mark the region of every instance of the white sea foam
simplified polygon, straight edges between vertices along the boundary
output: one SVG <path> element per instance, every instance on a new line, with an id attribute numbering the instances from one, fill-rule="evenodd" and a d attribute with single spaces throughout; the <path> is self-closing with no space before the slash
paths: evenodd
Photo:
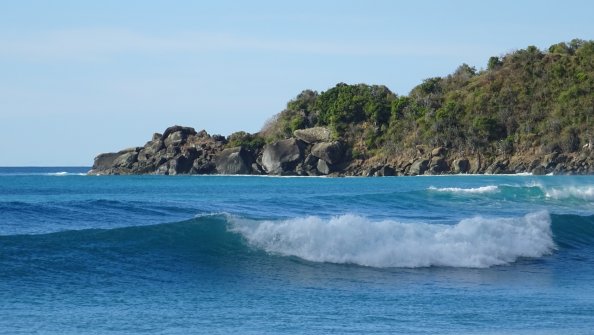
<path id="1" fill-rule="evenodd" d="M 574 186 L 551 188 L 542 188 L 545 193 L 546 197 L 554 199 L 559 199 L 576 198 L 586 200 L 594 200 L 594 186 L 590 185 L 586 186 Z"/>
<path id="2" fill-rule="evenodd" d="M 60 171 L 62 172 L 48 173 L 48 175 L 57 176 L 64 176 L 69 174 L 69 173 L 65 171 Z"/>
<path id="3" fill-rule="evenodd" d="M 474 188 L 459 188 L 455 187 L 445 188 L 440 188 L 432 187 L 434 186 L 429 187 L 429 190 L 441 192 L 460 193 L 476 194 L 489 193 L 497 192 L 499 190 L 498 186 L 492 185 L 488 185 L 490 186 L 485 186 Z"/>
<path id="4" fill-rule="evenodd" d="M 274 254 L 286 256 L 296 256 L 306 260 L 318 262 L 347 263 L 376 267 L 422 267 L 437 266 L 482 268 L 514 262 L 520 257 L 539 257 L 551 253 L 555 247 L 552 237 L 550 216 L 545 211 L 516 218 L 503 218 L 491 219 L 479 217 L 463 220 L 454 225 L 422 223 L 404 223 L 391 220 L 373 221 L 361 216 L 346 215 L 325 219 L 314 216 L 281 221 L 253 221 L 235 218 L 230 218 L 232 231 L 239 233 L 253 246 Z"/>
<path id="5" fill-rule="evenodd" d="M 42 175 L 53 176 L 84 176 L 87 174 L 85 173 L 72 173 L 64 171 L 59 171 L 61 172 L 47 173 Z"/>

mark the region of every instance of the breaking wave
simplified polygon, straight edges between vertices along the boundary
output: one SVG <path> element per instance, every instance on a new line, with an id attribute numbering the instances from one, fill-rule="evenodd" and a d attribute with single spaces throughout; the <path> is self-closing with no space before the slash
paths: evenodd
<path id="1" fill-rule="evenodd" d="M 81 268 L 108 267 L 136 264 L 139 272 L 143 273 L 160 264 L 172 262 L 209 262 L 213 264 L 276 264 L 285 264 L 293 258 L 320 263 L 350 264 L 381 268 L 453 267 L 480 268 L 509 264 L 523 258 L 533 259 L 570 249 L 591 249 L 594 244 L 594 216 L 584 216 L 536 212 L 524 216 L 504 218 L 477 217 L 465 219 L 451 225 L 422 222 L 411 223 L 394 220 L 376 220 L 354 215 L 345 215 L 328 218 L 313 216 L 281 220 L 257 220 L 225 214 L 207 215 L 181 222 L 110 229 L 71 230 L 46 234 L 22 235 L 0 235 L 0 268 L 8 275 L 15 269 L 27 269 L 31 271 L 49 266 L 54 270 L 75 271 L 74 262 Z"/>
<path id="2" fill-rule="evenodd" d="M 555 187 L 543 190 L 547 198 L 557 199 L 555 200 L 572 198 L 590 201 L 594 201 L 594 186 L 590 185 L 586 186 L 579 186 L 559 187 Z"/>
<path id="3" fill-rule="evenodd" d="M 276 222 L 272 221 L 256 221 L 233 219 L 232 231 L 242 234 L 251 245 L 271 253 L 286 256 L 296 256 L 306 260 L 317 262 L 346 263 L 375 267 L 423 267 L 436 266 L 481 268 L 511 263 L 522 257 L 540 257 L 551 253 L 555 247 L 552 236 L 550 216 L 544 211 L 517 218 L 503 218 L 493 219 L 478 217 L 463 220 L 454 225 L 419 223 L 404 223 L 390 220 L 380 221 L 372 221 L 364 217 L 352 215 L 345 215 L 327 219 L 313 216 Z"/>
<path id="4" fill-rule="evenodd" d="M 499 191 L 499 190 L 498 186 L 492 185 L 488 185 L 490 186 L 485 186 L 474 188 L 460 188 L 456 187 L 440 188 L 433 187 L 433 186 L 429 187 L 429 190 L 433 191 L 442 192 L 457 193 L 470 194 L 474 194 L 491 193 Z"/>

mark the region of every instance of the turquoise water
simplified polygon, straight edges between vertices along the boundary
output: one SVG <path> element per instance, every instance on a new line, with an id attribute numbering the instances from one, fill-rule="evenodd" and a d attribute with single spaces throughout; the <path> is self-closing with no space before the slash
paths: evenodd
<path id="1" fill-rule="evenodd" d="M 84 334 L 183 334 L 194 333 L 217 334 L 437 334 L 592 334 L 594 321 L 594 176 L 473 176 L 349 178 L 290 178 L 202 176 L 85 176 L 86 168 L 0 168 L 0 333 Z"/>

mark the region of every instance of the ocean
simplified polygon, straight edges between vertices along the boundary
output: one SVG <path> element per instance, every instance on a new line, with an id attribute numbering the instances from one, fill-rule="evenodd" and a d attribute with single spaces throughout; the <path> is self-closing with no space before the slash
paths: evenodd
<path id="1" fill-rule="evenodd" d="M 584 334 L 594 334 L 594 176 L 433 176 L 366 178 L 332 178 L 229 176 L 85 176 L 86 168 L 0 168 L 0 334 Z"/>

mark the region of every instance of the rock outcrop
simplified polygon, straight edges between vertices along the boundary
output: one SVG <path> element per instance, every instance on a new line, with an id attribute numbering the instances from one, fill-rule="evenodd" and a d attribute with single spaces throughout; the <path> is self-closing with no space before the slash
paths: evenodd
<path id="1" fill-rule="evenodd" d="M 263 146 L 245 146 L 229 143 L 225 137 L 218 135 L 210 135 L 204 130 L 197 132 L 191 127 L 174 126 L 166 129 L 163 134 L 155 133 L 144 146 L 125 149 L 117 152 L 100 154 L 96 157 L 90 174 L 158 174 L 169 175 L 192 174 L 257 174 L 315 176 L 325 175 L 332 176 L 384 176 L 454 174 L 466 173 L 493 174 L 530 172 L 536 175 L 553 174 L 594 174 L 594 152 L 590 146 L 585 146 L 574 153 L 560 153 L 556 152 L 540 155 L 536 152 L 486 157 L 476 154 L 466 156 L 460 153 L 454 153 L 444 147 L 428 148 L 424 146 L 417 146 L 412 154 L 385 158 L 385 160 L 353 158 L 348 143 L 340 141 L 331 141 L 330 131 L 322 126 L 294 131 L 294 137 L 273 142 Z"/>
<path id="2" fill-rule="evenodd" d="M 294 131 L 294 136 L 298 139 L 306 143 L 311 144 L 322 142 L 329 142 L 331 138 L 331 132 L 327 128 L 323 127 L 314 127 L 310 128 L 304 129 L 299 129 Z"/>
<path id="3" fill-rule="evenodd" d="M 252 157 L 250 153 L 245 149 L 241 147 L 235 147 L 233 148 L 224 149 L 217 157 L 216 160 L 216 169 L 217 173 L 224 174 L 252 174 Z"/>
<path id="4" fill-rule="evenodd" d="M 96 157 L 90 174 L 157 174 L 174 175 L 179 174 L 216 173 L 215 155 L 224 149 L 225 139 L 220 137 L 210 136 L 205 131 L 197 132 L 192 128 L 188 127 L 174 126 L 168 128 L 161 134 L 156 133 L 143 147 L 132 148 L 113 153 L 100 154 Z"/>
<path id="5" fill-rule="evenodd" d="M 330 164 L 337 164 L 342 160 L 344 152 L 344 146 L 339 142 L 321 142 L 323 143 L 318 143 L 313 146 L 311 150 L 311 154 L 316 157 L 325 161 Z"/>
<path id="6" fill-rule="evenodd" d="M 302 144 L 297 140 L 293 138 L 279 141 L 269 144 L 264 147 L 262 158 L 262 165 L 267 173 L 279 175 L 286 174 L 292 172 L 302 158 L 303 156 Z"/>

